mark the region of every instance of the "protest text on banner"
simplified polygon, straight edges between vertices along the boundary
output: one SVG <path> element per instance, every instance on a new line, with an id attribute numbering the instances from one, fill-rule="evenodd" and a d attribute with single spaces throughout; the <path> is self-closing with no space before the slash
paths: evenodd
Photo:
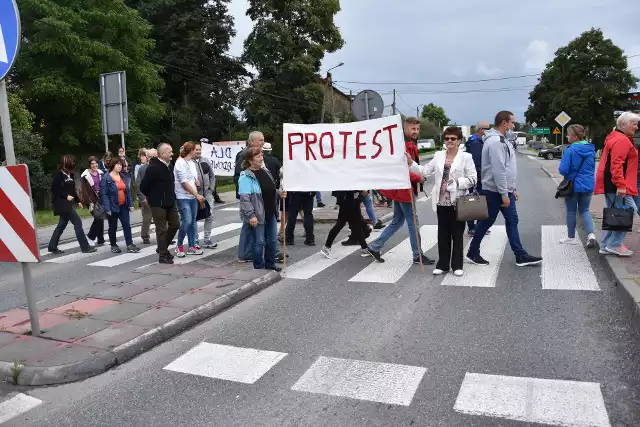
<path id="1" fill-rule="evenodd" d="M 235 161 L 237 154 L 245 148 L 246 144 L 244 141 L 228 141 L 223 142 L 214 142 L 213 144 L 205 143 L 202 144 L 202 156 L 211 160 L 214 170 L 216 176 L 233 176 L 235 168 Z"/>
<path id="2" fill-rule="evenodd" d="M 410 188 L 409 174 L 405 156 L 405 142 L 401 119 L 399 115 L 351 123 L 317 124 L 309 125 L 283 124 L 284 189 L 288 191 L 327 191 L 348 190 L 401 189 Z"/>

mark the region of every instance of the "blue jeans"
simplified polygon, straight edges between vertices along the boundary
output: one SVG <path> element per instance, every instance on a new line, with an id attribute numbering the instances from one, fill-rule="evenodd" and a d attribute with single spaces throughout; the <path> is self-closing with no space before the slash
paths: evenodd
<path id="1" fill-rule="evenodd" d="M 412 206 L 411 203 L 399 202 L 394 202 L 394 216 L 392 221 L 384 230 L 378 238 L 369 244 L 369 248 L 377 252 L 379 252 L 389 238 L 399 230 L 405 221 L 406 221 L 410 238 L 411 246 L 414 258 L 418 257 L 420 245 L 416 238 L 416 231 L 414 226 Z M 416 222 L 419 228 L 418 218 L 416 216 Z"/>
<path id="2" fill-rule="evenodd" d="M 377 221 L 374 210 L 373 201 L 371 196 L 370 194 L 363 198 L 363 203 L 365 207 L 369 219 L 373 222 L 374 226 Z"/>
<path id="3" fill-rule="evenodd" d="M 252 256 L 253 262 L 254 269 L 262 269 L 275 267 L 275 259 L 276 253 L 277 225 L 276 216 L 274 215 L 265 218 L 265 224 L 259 224 L 254 228 L 252 228 L 253 241 L 253 252 Z"/>
<path id="4" fill-rule="evenodd" d="M 518 228 L 518 216 L 516 206 L 516 201 L 513 193 L 509 193 L 510 207 L 502 207 L 502 198 L 500 193 L 483 190 L 482 194 L 486 197 L 488 209 L 489 218 L 478 222 L 475 228 L 474 236 L 470 244 L 468 252 L 468 257 L 473 257 L 480 254 L 480 245 L 488 230 L 495 222 L 500 211 L 504 217 L 507 236 L 512 250 L 516 257 L 527 255 L 521 243 Z"/>
<path id="5" fill-rule="evenodd" d="M 117 233 L 118 219 L 120 221 L 125 239 L 125 242 L 127 246 L 133 245 L 133 241 L 131 228 L 130 221 L 130 213 L 126 206 L 121 206 L 118 212 L 113 212 L 107 217 L 108 221 L 108 232 L 110 244 L 112 246 L 117 246 L 116 231 Z"/>
<path id="6" fill-rule="evenodd" d="M 317 203 L 318 202 L 322 202 L 321 193 L 322 192 L 317 191 L 315 195 Z"/>
<path id="7" fill-rule="evenodd" d="M 238 251 L 238 260 L 253 260 L 254 233 L 253 227 L 250 226 L 248 222 L 244 222 L 241 229 L 240 233 L 240 237 Z"/>
<path id="8" fill-rule="evenodd" d="M 177 199 L 178 209 L 180 214 L 181 220 L 178 236 L 177 243 L 178 246 L 182 246 L 186 235 L 188 239 L 188 246 L 190 247 L 196 245 L 197 229 L 197 225 L 196 218 L 198 210 L 198 201 L 195 199 Z"/>
<path id="9" fill-rule="evenodd" d="M 578 214 L 581 217 L 586 233 L 594 233 L 594 224 L 589 210 L 592 197 L 592 193 L 588 192 L 575 192 L 571 198 L 565 198 L 566 214 L 566 219 L 568 235 L 569 238 L 574 238 L 576 233 L 577 219 Z"/>
<path id="10" fill-rule="evenodd" d="M 601 249 L 610 248 L 616 248 L 621 247 L 626 236 L 627 232 L 605 231 L 601 243 Z M 606 207 L 612 207 L 615 200 L 615 207 L 625 207 L 625 206 L 634 210 L 634 212 L 639 212 L 632 196 L 625 196 L 624 198 L 616 197 L 616 193 L 605 193 L 605 203 Z"/>

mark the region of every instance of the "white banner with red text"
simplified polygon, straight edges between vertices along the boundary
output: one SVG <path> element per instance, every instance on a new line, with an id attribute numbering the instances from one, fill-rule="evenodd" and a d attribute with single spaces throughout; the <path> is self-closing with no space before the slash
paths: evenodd
<path id="1" fill-rule="evenodd" d="M 404 134 L 400 115 L 396 115 L 362 122 L 301 125 L 303 124 L 283 124 L 283 155 L 284 175 L 283 186 L 286 191 L 324 191 L 390 189 L 410 189 L 409 173 L 405 155 Z"/>
<path id="2" fill-rule="evenodd" d="M 214 170 L 216 176 L 233 176 L 235 168 L 235 160 L 238 153 L 244 149 L 246 145 L 246 141 L 222 141 L 224 142 L 202 143 L 202 156 L 211 160 Z"/>

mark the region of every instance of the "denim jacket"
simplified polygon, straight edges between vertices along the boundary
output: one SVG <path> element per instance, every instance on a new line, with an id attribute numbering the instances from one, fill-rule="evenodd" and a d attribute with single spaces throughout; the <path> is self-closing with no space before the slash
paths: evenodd
<path id="1" fill-rule="evenodd" d="M 100 201 L 103 207 L 106 212 L 119 212 L 120 208 L 118 202 L 118 191 L 116 182 L 108 172 L 101 181 L 100 184 Z M 128 210 L 133 207 L 133 203 L 130 188 L 130 180 L 123 175 L 119 175 L 125 184 L 126 189 L 125 192 L 126 197 L 124 206 L 122 207 Z"/>

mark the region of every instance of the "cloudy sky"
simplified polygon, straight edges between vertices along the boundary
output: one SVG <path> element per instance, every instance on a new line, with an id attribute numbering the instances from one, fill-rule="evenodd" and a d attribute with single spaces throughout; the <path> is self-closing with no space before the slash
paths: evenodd
<path id="1" fill-rule="evenodd" d="M 371 89 L 381 92 L 387 106 L 392 102 L 391 90 L 397 89 L 397 106 L 404 114 L 415 115 L 417 105 L 433 102 L 444 107 L 448 116 L 459 124 L 472 124 L 480 120 L 492 120 L 496 112 L 503 109 L 513 110 L 519 120 L 524 121 L 524 112 L 528 105 L 528 93 L 537 81 L 537 77 L 531 77 L 462 84 L 423 84 L 468 80 L 492 79 L 540 73 L 556 50 L 592 27 L 601 28 L 607 38 L 611 39 L 629 55 L 640 54 L 640 0 L 516 0 L 512 1 L 486 0 L 343 0 L 336 21 L 346 44 L 340 51 L 325 56 L 322 73 L 341 62 L 346 64 L 332 72 L 334 80 L 345 92 Z M 248 0 L 231 0 L 230 11 L 235 18 L 237 33 L 230 54 L 241 54 L 243 41 L 250 32 L 252 23 L 246 16 Z M 640 56 L 628 59 L 634 74 L 640 76 Z M 496 88 L 503 91 L 486 92 Z"/>

